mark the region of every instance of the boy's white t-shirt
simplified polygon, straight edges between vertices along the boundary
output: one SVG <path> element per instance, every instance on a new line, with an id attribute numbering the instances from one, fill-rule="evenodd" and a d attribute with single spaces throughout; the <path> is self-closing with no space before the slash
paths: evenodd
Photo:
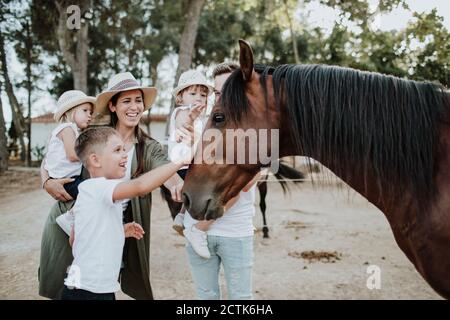
<path id="1" fill-rule="evenodd" d="M 210 235 L 228 237 L 241 237 L 252 236 L 254 233 L 253 218 L 255 214 L 255 206 L 254 206 L 256 191 L 256 184 L 246 192 L 242 191 L 240 192 L 238 201 L 224 213 L 222 217 L 218 218 L 208 229 L 207 234 Z M 199 221 L 194 219 L 186 212 L 184 220 L 184 224 L 185 228 L 190 228 Z"/>
<path id="2" fill-rule="evenodd" d="M 67 287 L 74 287 L 96 293 L 110 293 L 117 292 L 120 288 L 118 280 L 120 271 L 125 238 L 122 213 L 122 201 L 113 201 L 112 197 L 115 187 L 122 181 L 102 178 L 93 178 L 83 181 L 79 186 L 79 192 L 77 200 L 73 208 L 75 217 L 74 226 L 74 233 L 75 239 L 72 250 L 74 259 L 64 283 Z"/>
<path id="3" fill-rule="evenodd" d="M 53 178 L 67 178 L 80 175 L 82 166 L 81 162 L 77 161 L 76 162 L 72 162 L 68 160 L 66 154 L 63 141 L 57 136 L 61 131 L 67 127 L 73 128 L 76 138 L 80 135 L 76 124 L 69 122 L 59 124 L 51 133 L 47 149 L 44 168 L 48 171 L 49 176 Z"/>

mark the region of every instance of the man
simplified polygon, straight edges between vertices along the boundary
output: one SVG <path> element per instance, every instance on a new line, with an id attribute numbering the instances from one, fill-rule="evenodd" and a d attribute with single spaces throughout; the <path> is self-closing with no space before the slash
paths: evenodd
<path id="1" fill-rule="evenodd" d="M 206 300 L 216 300 L 221 298 L 219 279 L 220 266 L 223 265 L 227 286 L 228 298 L 233 300 L 240 299 L 252 299 L 253 236 L 254 230 L 253 224 L 255 193 L 255 185 L 259 177 L 259 173 L 238 195 L 227 204 L 224 215 L 211 224 L 206 232 L 208 247 L 210 254 L 210 259 L 201 258 L 192 248 L 192 244 L 188 244 L 186 248 L 197 292 L 198 298 Z M 213 70 L 215 99 L 216 103 L 220 98 L 220 94 L 224 83 L 230 75 L 239 66 L 233 63 L 221 63 Z M 184 221 L 186 231 L 198 222 L 187 213 Z"/>

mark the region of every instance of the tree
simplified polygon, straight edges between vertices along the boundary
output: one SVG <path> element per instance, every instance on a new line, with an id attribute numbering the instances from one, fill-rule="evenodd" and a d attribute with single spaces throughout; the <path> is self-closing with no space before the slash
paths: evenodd
<path id="1" fill-rule="evenodd" d="M 408 72 L 411 78 L 418 80 L 435 80 L 446 86 L 450 86 L 450 35 L 447 29 L 443 25 L 443 18 L 437 15 L 436 9 L 434 9 L 428 14 L 424 13 L 422 14 L 414 13 L 415 20 L 410 23 L 404 32 L 400 32 L 401 41 L 398 46 L 404 55 L 405 59 L 405 68 Z M 416 50 L 412 50 L 411 45 L 414 38 Z"/>
<path id="2" fill-rule="evenodd" d="M 2 89 L 0 85 L 0 174 L 7 170 L 8 168 L 8 161 L 9 155 L 7 147 L 7 142 L 6 129 L 5 122 L 3 114 L 3 107 L 1 97 L 1 93 Z"/>
<path id="3" fill-rule="evenodd" d="M 79 7 L 71 5 L 69 7 L 67 2 L 63 0 L 55 0 L 54 4 L 57 8 L 59 16 L 58 20 L 57 33 L 59 47 L 66 63 L 69 65 L 72 71 L 74 88 L 88 93 L 87 73 L 88 63 L 88 48 L 89 44 L 88 31 L 88 23 L 85 21 L 78 22 L 78 27 L 75 21 L 74 26 L 75 28 L 71 30 L 68 26 L 69 22 L 67 13 L 72 7 L 74 18 L 81 19 L 89 8 L 90 1 L 86 0 L 79 1 Z M 75 46 L 75 50 L 71 50 L 73 46 Z"/>
<path id="4" fill-rule="evenodd" d="M 197 35 L 201 11 L 205 3 L 205 0 L 188 0 L 187 3 L 185 23 L 181 37 L 179 47 L 179 56 L 178 65 L 175 78 L 175 87 L 177 83 L 181 74 L 190 68 L 194 51 L 195 43 Z M 171 109 L 168 116 L 167 121 L 165 136 L 168 137 L 169 122 L 169 118 L 172 111 L 174 107 L 174 101 L 172 101 Z"/>
<path id="5" fill-rule="evenodd" d="M 4 40 L 4 35 L 2 30 L 0 30 L 0 61 L 2 73 L 4 79 L 5 89 L 10 103 L 12 114 L 12 118 L 15 128 L 16 132 L 18 136 L 21 148 L 21 160 L 25 162 L 25 155 L 26 149 L 24 140 L 25 124 L 21 108 L 16 97 L 14 93 L 14 89 L 9 77 L 8 72 L 6 57 L 6 50 Z"/>
<path id="6" fill-rule="evenodd" d="M 39 58 L 40 53 L 40 49 L 32 32 L 32 19 L 31 17 L 32 13 L 29 9 L 20 13 L 16 18 L 20 26 L 19 28 L 12 33 L 12 38 L 15 43 L 14 47 L 19 61 L 25 64 L 25 73 L 26 77 L 24 81 L 18 84 L 27 89 L 27 100 L 28 114 L 26 122 L 26 129 L 28 141 L 26 160 L 27 160 L 27 165 L 31 165 L 31 114 L 32 96 L 35 86 L 39 79 L 39 75 L 32 71 L 33 67 L 39 65 L 41 62 Z"/>

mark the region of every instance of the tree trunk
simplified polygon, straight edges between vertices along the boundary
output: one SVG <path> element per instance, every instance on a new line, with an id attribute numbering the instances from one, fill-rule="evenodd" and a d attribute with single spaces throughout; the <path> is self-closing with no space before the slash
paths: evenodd
<path id="1" fill-rule="evenodd" d="M 14 124 L 19 140 L 21 147 L 21 160 L 25 162 L 25 149 L 26 151 L 24 140 L 25 123 L 20 106 L 16 97 L 14 93 L 13 87 L 11 83 L 9 78 L 7 65 L 5 48 L 3 35 L 0 31 L 0 61 L 3 75 L 5 83 L 5 87 L 11 107 L 12 117 Z"/>
<path id="2" fill-rule="evenodd" d="M 293 25 L 292 19 L 289 11 L 289 7 L 287 1 L 288 0 L 283 0 L 284 8 L 286 17 L 288 21 L 290 31 L 291 35 L 293 50 L 294 54 L 295 64 L 299 64 L 300 62 L 299 56 L 298 53 L 296 36 Z"/>
<path id="3" fill-rule="evenodd" d="M 57 31 L 58 43 L 64 59 L 71 69 L 74 83 L 74 89 L 80 90 L 88 94 L 87 78 L 88 78 L 87 70 L 88 56 L 88 22 L 84 20 L 79 30 L 69 30 L 66 24 L 68 16 L 67 18 L 66 6 L 63 1 L 55 1 L 55 4 L 59 12 L 59 17 Z M 71 34 L 76 31 L 76 45 L 75 54 L 72 53 L 71 48 L 73 38 Z M 89 1 L 84 0 L 80 5 L 81 13 L 85 12 L 89 5 Z"/>
<path id="4" fill-rule="evenodd" d="M 1 85 L 0 87 L 0 174 L 7 170 L 8 168 L 8 162 L 9 154 L 7 148 L 7 144 L 6 129 L 5 122 L 3 114 L 3 110 L 1 98 Z"/>
<path id="5" fill-rule="evenodd" d="M 26 41 L 25 45 L 26 51 L 26 59 L 27 63 L 26 70 L 27 83 L 28 99 L 28 111 L 27 126 L 28 148 L 27 146 L 26 162 L 27 166 L 31 166 L 31 106 L 32 84 L 32 75 L 31 71 L 32 57 L 31 50 L 32 52 L 32 47 L 31 28 L 30 24 L 27 19 L 25 23 L 26 35 Z"/>
<path id="6" fill-rule="evenodd" d="M 195 46 L 195 43 L 197 35 L 199 22 L 202 9 L 205 3 L 205 0 L 189 0 L 187 5 L 186 22 L 181 36 L 179 50 L 179 61 L 176 74 L 174 87 L 178 82 L 179 78 L 182 73 L 190 68 L 192 62 L 192 58 Z M 165 136 L 168 137 L 168 132 L 170 115 L 174 107 L 174 99 L 172 99 L 171 109 L 167 118 L 166 130 L 165 131 Z"/>

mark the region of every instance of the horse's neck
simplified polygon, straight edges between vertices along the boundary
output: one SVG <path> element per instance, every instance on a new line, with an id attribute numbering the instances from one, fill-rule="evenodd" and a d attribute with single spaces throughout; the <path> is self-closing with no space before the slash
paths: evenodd
<path id="1" fill-rule="evenodd" d="M 343 173 L 336 170 L 337 166 L 321 158 L 314 155 L 309 155 L 301 154 L 300 151 L 291 146 L 287 147 L 282 146 L 280 152 L 281 157 L 289 155 L 307 156 L 319 162 L 326 167 L 350 187 L 360 194 L 384 213 L 392 227 L 404 225 L 408 219 L 408 214 L 411 210 L 412 198 L 407 195 L 405 197 L 401 202 L 395 202 L 391 199 L 389 194 L 381 194 L 379 190 L 375 173 L 370 170 L 364 173 L 360 172 L 347 172 Z M 350 158 L 345 161 L 352 161 Z"/>

